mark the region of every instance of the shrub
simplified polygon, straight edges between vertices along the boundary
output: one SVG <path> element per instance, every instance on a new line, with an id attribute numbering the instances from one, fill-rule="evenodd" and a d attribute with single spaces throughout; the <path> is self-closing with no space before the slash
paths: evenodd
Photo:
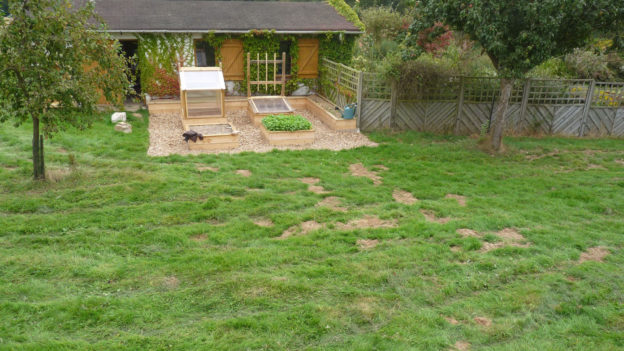
<path id="1" fill-rule="evenodd" d="M 262 123 L 267 130 L 272 131 L 289 131 L 308 130 L 312 129 L 312 124 L 306 119 L 300 115 L 270 115 L 262 119 Z"/>

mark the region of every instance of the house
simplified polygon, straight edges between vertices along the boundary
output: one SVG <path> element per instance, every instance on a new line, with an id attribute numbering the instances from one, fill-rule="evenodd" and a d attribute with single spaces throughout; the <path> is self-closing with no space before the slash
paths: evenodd
<path id="1" fill-rule="evenodd" d="M 135 90 L 152 95 L 161 95 L 168 88 L 161 86 L 174 75 L 177 66 L 221 66 L 227 85 L 229 94 L 243 94 L 245 89 L 246 55 L 270 57 L 274 54 L 280 58 L 282 51 L 286 53 L 286 72 L 281 72 L 281 66 L 275 66 L 277 76 L 286 75 L 288 93 L 296 90 L 300 85 L 318 77 L 319 61 L 323 56 L 346 64 L 351 58 L 355 40 L 363 28 L 354 11 L 342 0 L 331 0 L 327 2 L 230 1 L 146 0 L 106 0 L 96 2 L 96 12 L 108 25 L 107 31 L 120 42 L 125 55 L 131 57 L 136 55 L 136 64 L 133 68 L 138 79 Z M 270 86 L 260 93 L 275 93 Z"/>

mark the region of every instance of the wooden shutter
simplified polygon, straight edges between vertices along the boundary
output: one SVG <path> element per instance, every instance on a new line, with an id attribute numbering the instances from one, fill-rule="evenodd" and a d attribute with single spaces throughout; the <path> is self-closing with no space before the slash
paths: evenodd
<path id="1" fill-rule="evenodd" d="M 229 39 L 224 41 L 220 49 L 222 60 L 222 68 L 225 80 L 244 80 L 244 63 L 243 44 L 242 40 L 236 39 Z"/>
<path id="2" fill-rule="evenodd" d="M 319 44 L 319 40 L 315 38 L 307 38 L 305 39 L 299 39 L 298 42 L 299 51 L 298 68 L 299 66 L 298 75 L 299 78 L 318 78 L 318 60 Z"/>

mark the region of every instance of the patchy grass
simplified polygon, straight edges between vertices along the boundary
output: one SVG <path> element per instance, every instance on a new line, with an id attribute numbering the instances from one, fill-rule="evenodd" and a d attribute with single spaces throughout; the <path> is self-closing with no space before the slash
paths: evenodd
<path id="1" fill-rule="evenodd" d="M 101 350 L 105 349 L 184 350 L 310 349 L 315 350 L 432 350 L 457 349 L 612 350 L 624 348 L 624 165 L 623 140 L 582 140 L 558 138 L 513 138 L 506 140 L 507 154 L 495 157 L 479 151 L 475 139 L 406 133 L 371 135 L 381 146 L 344 151 L 283 151 L 259 154 L 147 157 L 147 118 L 130 117 L 133 134 L 114 133 L 112 124 L 102 121 L 87 131 L 68 131 L 46 142 L 47 168 L 54 172 L 54 181 L 39 184 L 30 180 L 30 129 L 0 126 L 0 350 Z M 529 245 L 518 245 L 496 234 L 510 227 Z M 330 196 L 338 197 L 346 212 L 315 205 Z M 396 188 L 412 194 L 418 201 L 405 205 L 392 198 Z M 310 179 L 328 195 L 312 193 L 301 179 Z M 580 255 L 600 248 L 600 259 L 592 261 Z M 427 222 L 420 210 L 436 219 L 449 218 L 446 223 Z M 297 233 L 276 241 L 288 228 L 296 228 Z M 351 176 L 354 163 L 366 175 Z M 365 225 L 370 218 L 392 225 Z M 446 194 L 461 195 L 466 207 Z M 306 235 L 304 223 L 318 223 Z"/>

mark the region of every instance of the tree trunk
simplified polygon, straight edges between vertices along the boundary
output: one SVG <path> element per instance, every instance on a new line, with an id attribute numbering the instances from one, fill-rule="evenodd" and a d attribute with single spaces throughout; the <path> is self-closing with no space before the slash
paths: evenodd
<path id="1" fill-rule="evenodd" d="M 33 139 L 32 143 L 33 155 L 33 175 L 35 180 L 45 180 L 45 174 L 43 158 L 43 139 L 40 135 L 39 128 L 40 122 L 37 117 L 33 117 Z"/>
<path id="2" fill-rule="evenodd" d="M 504 131 L 506 115 L 513 86 L 514 80 L 506 78 L 501 78 L 501 88 L 499 100 L 494 113 L 494 117 L 493 126 L 491 126 L 491 146 L 496 151 L 500 151 L 502 146 L 503 131 Z"/>

